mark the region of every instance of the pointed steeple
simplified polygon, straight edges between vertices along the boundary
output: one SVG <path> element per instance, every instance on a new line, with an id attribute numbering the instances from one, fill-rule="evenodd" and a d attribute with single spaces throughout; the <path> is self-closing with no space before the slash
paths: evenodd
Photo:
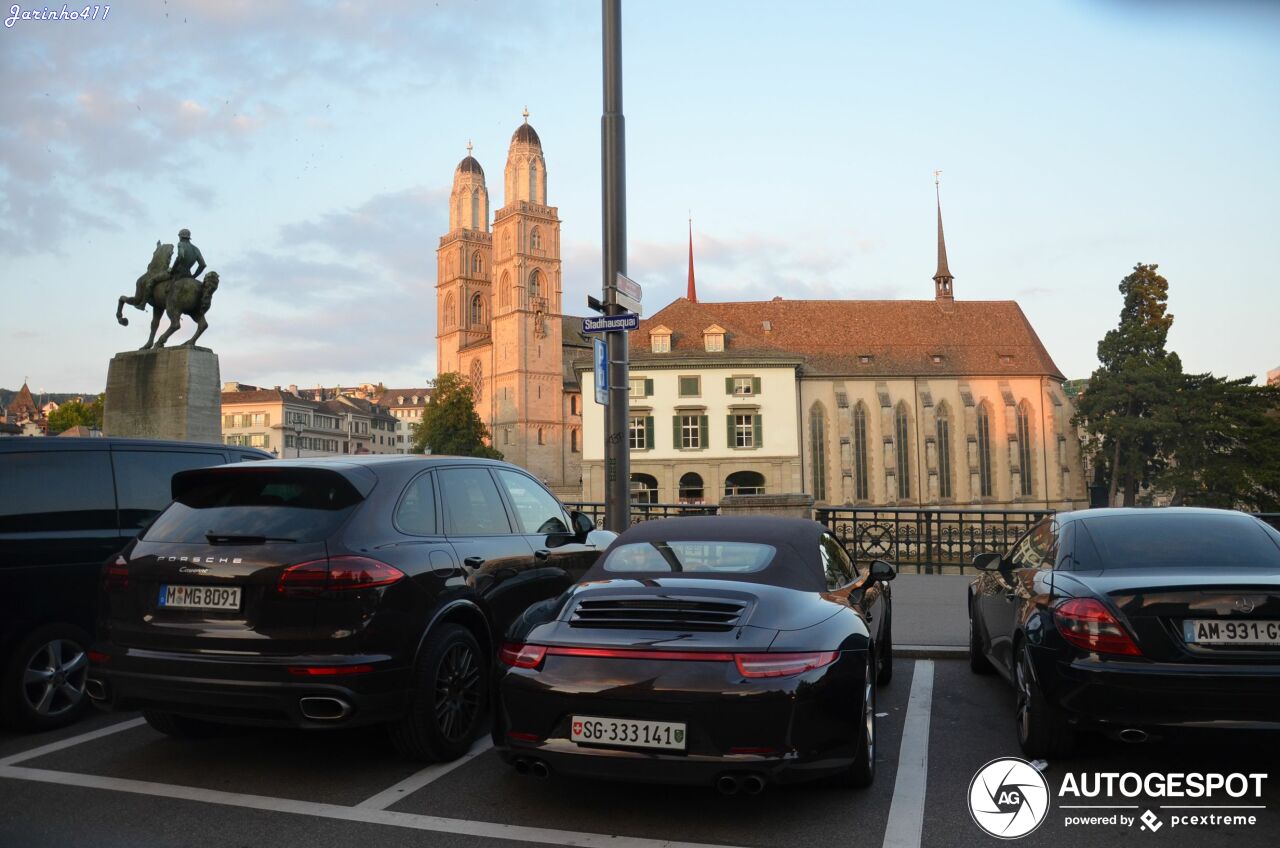
<path id="1" fill-rule="evenodd" d="M 687 299 L 693 303 L 697 303 L 693 249 L 692 241 L 691 216 L 689 222 L 689 247 L 688 272 Z"/>
<path id="2" fill-rule="evenodd" d="M 953 301 L 953 276 L 949 269 L 947 258 L 940 202 L 940 192 L 939 179 L 941 171 L 935 169 L 935 192 L 937 204 L 938 252 L 937 270 L 933 278 L 935 282 L 935 298 L 939 301 Z"/>

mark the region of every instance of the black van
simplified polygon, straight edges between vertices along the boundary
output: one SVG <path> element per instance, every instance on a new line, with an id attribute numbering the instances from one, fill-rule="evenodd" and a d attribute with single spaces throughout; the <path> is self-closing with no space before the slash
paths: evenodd
<path id="1" fill-rule="evenodd" d="M 171 501 L 171 478 L 177 471 L 273 457 L 258 449 L 210 444 L 103 438 L 0 438 L 0 718 L 8 726 L 45 730 L 72 722 L 85 706 L 84 685 L 88 667 L 87 653 L 101 568 L 105 560 L 115 555 Z"/>

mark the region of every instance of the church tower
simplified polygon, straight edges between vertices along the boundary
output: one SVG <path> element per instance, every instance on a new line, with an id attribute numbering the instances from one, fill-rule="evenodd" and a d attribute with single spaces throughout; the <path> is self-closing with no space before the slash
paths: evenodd
<path id="1" fill-rule="evenodd" d="M 568 437 L 564 431 L 564 371 L 562 350 L 560 228 L 557 208 L 547 205 L 547 170 L 540 139 L 529 122 L 526 108 L 523 122 L 512 135 L 504 176 L 504 206 L 496 212 L 493 233 L 494 253 L 493 282 L 496 297 L 493 316 L 493 389 L 484 418 L 492 429 L 494 446 L 508 458 L 556 486 L 566 477 L 564 450 Z"/>
<path id="2" fill-rule="evenodd" d="M 940 305 L 948 306 L 954 302 L 953 287 L 954 278 L 949 269 L 946 250 L 940 204 L 940 192 L 939 181 L 940 171 L 935 171 L 935 190 L 937 205 L 937 237 L 938 241 L 937 250 L 938 256 L 937 269 L 933 279 L 935 283 L 935 299 Z"/>
<path id="3" fill-rule="evenodd" d="M 472 144 L 467 144 L 468 155 L 456 166 L 450 198 L 450 231 L 440 239 L 438 250 L 437 295 L 437 365 L 439 373 L 453 371 L 477 379 L 464 369 L 461 353 L 463 349 L 489 339 L 492 314 L 492 236 L 489 230 L 489 200 L 483 170 L 477 160 L 471 156 Z M 476 389 L 483 391 L 483 382 Z M 478 376 L 482 381 L 487 374 Z"/>

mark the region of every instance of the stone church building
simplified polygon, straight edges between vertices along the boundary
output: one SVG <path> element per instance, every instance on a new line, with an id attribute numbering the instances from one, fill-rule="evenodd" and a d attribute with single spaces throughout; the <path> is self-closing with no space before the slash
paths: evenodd
<path id="1" fill-rule="evenodd" d="M 456 166 L 450 198 L 450 227 L 438 247 L 437 306 L 437 365 L 439 373 L 456 372 L 469 379 L 475 391 L 477 411 L 491 433 L 493 444 L 507 459 L 533 472 L 564 498 L 580 497 L 581 397 L 570 361 L 591 344 L 579 332 L 581 320 L 563 316 L 560 225 L 556 207 L 549 205 L 547 171 L 540 138 L 526 118 L 512 136 L 504 172 L 502 204 L 490 219 L 490 199 L 483 168 L 470 153 Z"/>

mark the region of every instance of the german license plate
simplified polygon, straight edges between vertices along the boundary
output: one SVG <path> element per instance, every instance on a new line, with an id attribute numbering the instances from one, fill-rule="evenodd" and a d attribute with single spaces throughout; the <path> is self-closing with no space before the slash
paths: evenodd
<path id="1" fill-rule="evenodd" d="M 684 750 L 686 746 L 686 723 L 649 721 L 585 716 L 573 716 L 571 728 L 571 740 L 575 742 L 601 745 L 672 750 Z"/>
<path id="2" fill-rule="evenodd" d="M 236 610 L 240 607 L 241 587 L 207 586 L 185 586 L 163 585 L 159 588 L 158 606 L 162 608 L 182 608 Z"/>
<path id="3" fill-rule="evenodd" d="M 1218 619 L 1200 620 L 1183 620 L 1183 629 L 1184 641 L 1189 644 L 1214 645 L 1280 645 L 1280 621 L 1269 620 Z"/>

